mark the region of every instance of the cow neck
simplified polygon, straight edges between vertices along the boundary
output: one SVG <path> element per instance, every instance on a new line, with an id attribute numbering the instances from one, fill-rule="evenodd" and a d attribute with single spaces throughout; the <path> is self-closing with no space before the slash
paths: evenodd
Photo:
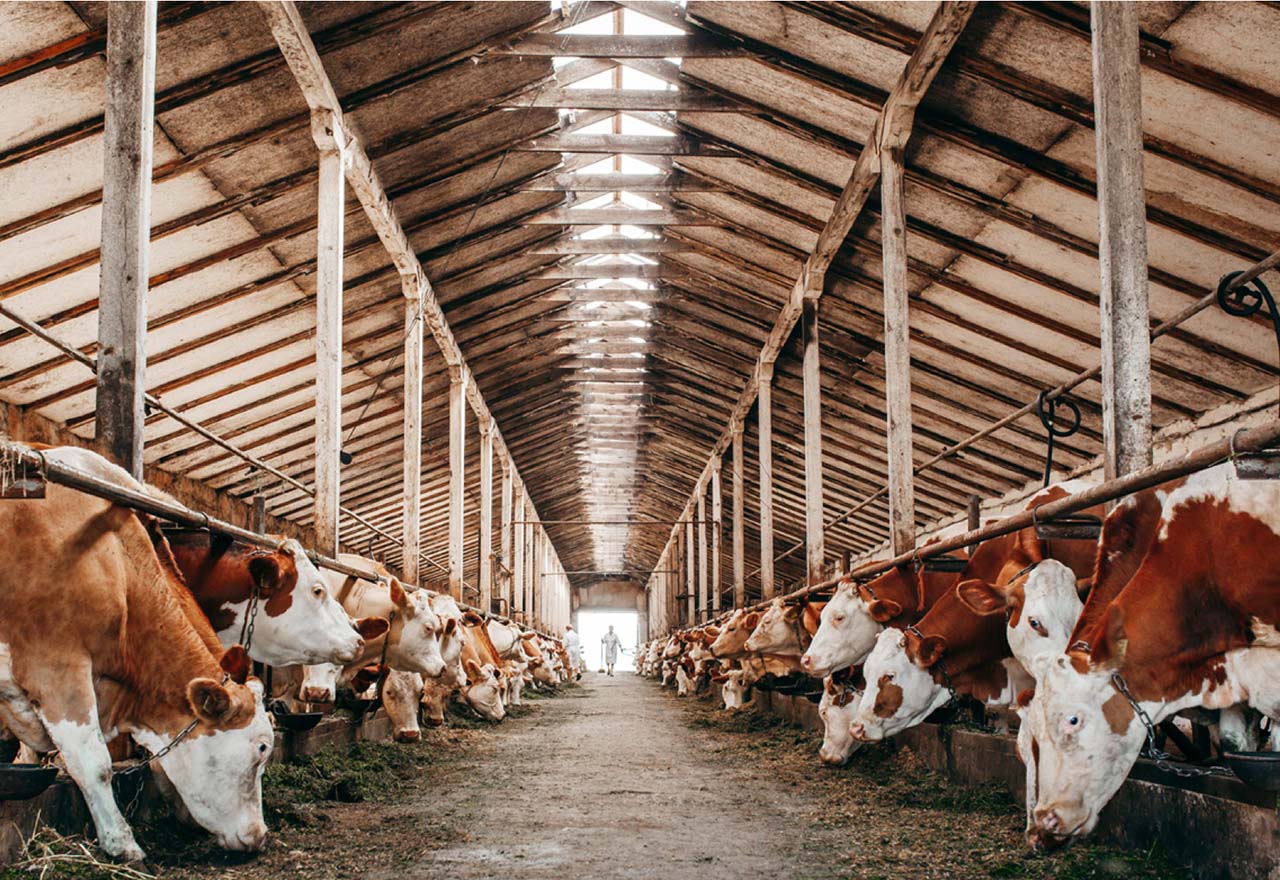
<path id="1" fill-rule="evenodd" d="M 1166 521 L 1167 536 L 1150 547 L 1139 569 L 1102 613 L 1095 612 L 1092 626 L 1080 633 L 1090 650 L 1091 668 L 1118 670 L 1138 700 L 1169 701 L 1199 692 L 1207 685 L 1218 687 L 1226 681 L 1225 653 L 1250 646 L 1253 640 L 1252 625 L 1255 620 L 1273 626 L 1280 624 L 1280 591 L 1276 591 L 1273 570 L 1262 561 L 1280 556 L 1280 536 L 1249 514 L 1231 511 L 1225 502 L 1199 501 L 1178 506 L 1176 517 Z M 1077 669 L 1087 668 L 1082 654 L 1074 653 Z M 1113 627 L 1123 620 L 1119 634 Z"/>
<path id="2" fill-rule="evenodd" d="M 234 620 L 235 612 L 226 606 L 248 603 L 255 585 L 248 565 L 254 559 L 268 557 L 273 559 L 280 574 L 280 584 L 262 608 L 268 616 L 275 616 L 286 609 L 290 600 L 289 593 L 297 579 L 296 565 L 291 554 L 249 545 L 223 536 L 201 531 L 175 530 L 164 533 L 168 544 L 187 585 L 217 630 L 226 629 Z"/>
<path id="3" fill-rule="evenodd" d="M 978 615 L 961 601 L 957 592 L 953 590 L 937 602 L 931 610 L 915 626 L 924 637 L 935 636 L 943 638 L 946 645 L 941 661 L 957 688 L 970 676 L 987 677 L 986 667 L 1001 665 L 1004 659 L 1012 656 L 1005 631 L 1005 621 L 1001 615 Z M 933 672 L 936 681 L 945 681 L 941 671 L 935 668 Z"/>
<path id="4" fill-rule="evenodd" d="M 140 536 L 126 536 L 131 529 L 120 530 L 126 545 L 126 563 L 134 569 L 128 579 L 127 616 L 122 626 L 121 673 L 108 679 L 99 690 L 111 705 L 100 705 L 107 726 L 128 730 L 141 726 L 159 735 L 174 735 L 193 719 L 186 693 L 189 682 L 196 678 L 223 679 L 219 661 L 222 650 L 214 632 L 190 593 L 159 563 L 149 540 L 144 547 Z"/>

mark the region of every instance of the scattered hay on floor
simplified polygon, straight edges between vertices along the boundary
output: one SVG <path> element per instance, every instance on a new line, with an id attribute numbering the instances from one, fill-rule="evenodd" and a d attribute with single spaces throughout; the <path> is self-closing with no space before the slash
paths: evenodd
<path id="1" fill-rule="evenodd" d="M 111 861 L 100 852 L 95 843 L 78 836 L 64 836 L 46 825 L 38 824 L 34 832 L 25 842 L 19 860 L 6 868 L 0 868 L 0 880 L 109 880 L 152 880 L 154 875 L 135 867 Z"/>

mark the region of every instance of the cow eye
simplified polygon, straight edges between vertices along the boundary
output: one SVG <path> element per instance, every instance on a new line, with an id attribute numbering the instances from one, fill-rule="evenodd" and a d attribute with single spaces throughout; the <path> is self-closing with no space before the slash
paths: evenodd
<path id="1" fill-rule="evenodd" d="M 843 613 L 839 613 L 834 616 L 834 622 L 839 623 L 843 623 L 846 619 L 846 615 Z"/>
<path id="2" fill-rule="evenodd" d="M 325 591 L 322 586 L 317 585 L 313 589 L 313 595 L 318 599 L 323 597 Z"/>
<path id="3" fill-rule="evenodd" d="M 259 745 L 258 750 L 259 754 L 264 754 L 267 752 L 268 748 L 267 744 L 263 743 Z"/>
<path id="4" fill-rule="evenodd" d="M 1077 715 L 1071 715 L 1067 717 L 1066 721 L 1069 726 L 1074 728 L 1079 726 L 1080 720 Z"/>

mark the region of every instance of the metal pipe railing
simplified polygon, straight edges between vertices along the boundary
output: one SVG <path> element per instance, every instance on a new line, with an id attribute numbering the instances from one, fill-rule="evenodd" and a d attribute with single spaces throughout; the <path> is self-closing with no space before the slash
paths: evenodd
<path id="1" fill-rule="evenodd" d="M 913 476 L 923 472 L 1026 416 L 1036 412 L 1037 401 L 1033 401 L 933 455 L 912 470 Z M 1217 302 L 1220 288 L 1216 288 L 1152 328 L 1150 337 L 1153 342 Z M 1280 250 L 1250 266 L 1226 285 L 1225 292 L 1231 292 L 1251 282 L 1264 273 L 1280 265 Z M 1102 369 L 1101 364 L 1082 371 L 1045 393 L 1045 401 L 1057 399 L 1087 382 L 1100 377 Z M 829 529 L 842 524 L 854 515 L 887 495 L 889 487 L 885 486 L 860 500 L 826 524 L 824 528 Z M 774 558 L 775 563 L 805 548 L 805 541 L 801 540 Z M 760 573 L 758 568 L 745 576 L 752 577 Z"/>
<path id="2" fill-rule="evenodd" d="M 1209 444 L 1184 455 L 1084 489 L 1069 496 L 1018 512 L 987 525 L 932 542 L 890 558 L 868 562 L 845 573 L 774 598 L 787 602 L 829 590 L 844 581 L 865 580 L 897 567 L 948 553 L 1102 503 L 1114 500 L 1208 468 L 1243 454 L 1251 453 L 1272 447 L 1280 440 L 1280 419 L 1262 426 L 1238 431 L 1230 437 Z M 757 610 L 771 604 L 773 598 L 747 606 L 745 610 Z M 707 622 L 712 623 L 724 619 L 734 608 Z M 687 625 L 672 631 L 689 629 Z"/>

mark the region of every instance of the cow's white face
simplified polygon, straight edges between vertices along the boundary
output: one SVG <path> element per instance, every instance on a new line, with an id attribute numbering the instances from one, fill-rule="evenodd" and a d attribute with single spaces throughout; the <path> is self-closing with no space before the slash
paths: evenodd
<path id="1" fill-rule="evenodd" d="M 303 678 L 299 688 L 298 698 L 303 702 L 310 703 L 331 703 L 335 701 L 337 682 L 342 669 L 339 665 L 327 664 L 303 666 Z"/>
<path id="2" fill-rule="evenodd" d="M 888 629 L 881 633 L 862 667 L 867 687 L 860 700 L 851 731 L 854 737 L 863 741 L 877 741 L 900 732 L 919 723 L 932 712 L 946 703 L 949 697 L 947 690 L 936 683 L 930 671 L 917 666 L 908 656 L 905 645 L 905 634 L 895 629 Z"/>
<path id="3" fill-rule="evenodd" d="M 672 637 L 668 642 L 662 654 L 663 658 L 669 659 L 677 657 L 680 653 L 683 646 L 676 638 Z"/>
<path id="4" fill-rule="evenodd" d="M 423 679 L 419 673 L 391 670 L 382 686 L 382 703 L 392 724 L 394 741 L 404 743 L 421 741 L 421 732 L 418 719 L 419 707 L 423 690 Z"/>
<path id="5" fill-rule="evenodd" d="M 454 687 L 441 684 L 438 680 L 424 679 L 424 685 L 421 692 L 420 703 L 424 721 L 428 726 L 437 727 L 444 724 L 444 710 L 447 700 L 454 691 Z"/>
<path id="6" fill-rule="evenodd" d="M 768 653 L 797 648 L 797 630 L 801 609 L 796 606 L 787 606 L 775 599 L 761 616 L 759 622 L 746 641 L 745 645 L 746 651 Z"/>
<path id="7" fill-rule="evenodd" d="M 747 690 L 743 683 L 743 670 L 733 670 L 728 672 L 725 680 L 722 685 L 722 696 L 725 710 L 733 710 L 741 708 L 746 705 L 745 695 Z"/>
<path id="8" fill-rule="evenodd" d="M 662 665 L 662 674 L 661 685 L 665 687 L 670 686 L 674 679 L 675 675 L 676 665 L 674 661 L 670 660 L 665 660 Z"/>
<path id="9" fill-rule="evenodd" d="M 682 697 L 689 696 L 691 680 L 682 662 L 676 666 L 675 679 L 677 687 L 677 696 Z"/>
<path id="10" fill-rule="evenodd" d="M 406 601 L 397 603 L 395 619 L 388 637 L 391 641 L 386 653 L 387 665 L 396 669 L 417 672 L 429 678 L 439 677 L 445 670 L 445 662 L 441 653 L 440 636 L 443 630 L 453 630 L 447 624 L 442 627 L 440 618 L 431 610 L 429 597 L 424 590 L 404 595 Z"/>
<path id="11" fill-rule="evenodd" d="M 814 676 L 824 676 L 861 663 L 871 651 L 884 626 L 872 616 L 872 611 L 852 584 L 842 585 L 820 613 L 820 625 L 800 663 L 807 673 Z M 894 613 L 900 613 L 902 608 L 894 606 Z M 887 613 L 878 606 L 877 613 Z"/>
<path id="12" fill-rule="evenodd" d="M 430 595 L 430 606 L 441 622 L 441 630 L 438 636 L 441 656 L 445 666 L 441 679 L 443 683 L 454 686 L 460 686 L 465 680 L 465 674 L 462 668 L 461 660 L 464 638 L 462 627 L 462 611 L 453 597 L 439 593 Z M 456 622 L 451 626 L 447 623 L 451 619 Z"/>
<path id="13" fill-rule="evenodd" d="M 825 763 L 835 766 L 844 765 L 861 743 L 853 737 L 851 729 L 862 693 L 847 686 L 833 685 L 829 676 L 824 682 L 824 693 L 819 705 L 819 713 L 824 725 L 824 735 L 819 754 L 820 759 Z"/>
<path id="14" fill-rule="evenodd" d="M 192 708 L 203 721 L 209 722 L 206 707 L 219 705 L 221 700 L 240 701 L 252 701 L 252 717 L 243 727 L 226 727 L 213 720 L 213 732 L 193 734 L 159 760 L 162 770 L 176 790 L 192 819 L 212 833 L 222 848 L 237 851 L 255 851 L 261 849 L 267 839 L 267 828 L 263 819 L 261 779 L 273 747 L 274 733 L 264 708 L 262 684 L 251 678 L 246 685 L 218 685 L 211 679 L 197 679 L 188 690 Z M 144 729 L 135 729 L 134 738 L 154 753 L 168 744 L 169 738 Z M 194 688 L 198 683 L 205 689 L 197 694 Z"/>
<path id="15" fill-rule="evenodd" d="M 977 580 L 962 581 L 957 588 L 961 601 L 977 613 L 984 614 L 1005 613 L 1008 619 L 1007 638 L 1014 657 L 1027 669 L 1031 669 L 1037 655 L 1046 653 L 1059 654 L 1064 653 L 1083 607 L 1078 594 L 1075 573 L 1058 560 L 1046 560 L 1033 567 L 1026 575 L 1000 587 Z"/>
<path id="16" fill-rule="evenodd" d="M 1088 833 L 1096 826 L 1100 811 L 1122 784 L 1139 755 L 1146 733 L 1127 701 L 1112 685 L 1110 670 L 1076 671 L 1067 655 L 1049 657 L 1041 656 L 1036 668 L 1037 690 L 1023 717 L 1030 735 L 1037 768 L 1035 804 L 1028 838 L 1034 847 L 1051 848 Z"/>
<path id="17" fill-rule="evenodd" d="M 482 717 L 491 721 L 501 721 L 506 715 L 502 699 L 502 687 L 495 668 L 489 663 L 480 668 L 474 661 L 470 661 L 467 668 L 468 684 L 463 690 L 464 700 Z"/>

